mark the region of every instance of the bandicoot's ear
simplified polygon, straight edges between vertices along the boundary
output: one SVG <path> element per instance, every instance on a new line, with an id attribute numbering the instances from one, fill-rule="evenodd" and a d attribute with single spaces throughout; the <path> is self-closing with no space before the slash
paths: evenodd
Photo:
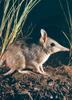
<path id="1" fill-rule="evenodd" d="M 45 43 L 46 42 L 48 37 L 47 38 L 47 33 L 44 29 L 41 29 L 40 33 L 41 31 L 41 36 L 40 41 L 41 43 Z"/>

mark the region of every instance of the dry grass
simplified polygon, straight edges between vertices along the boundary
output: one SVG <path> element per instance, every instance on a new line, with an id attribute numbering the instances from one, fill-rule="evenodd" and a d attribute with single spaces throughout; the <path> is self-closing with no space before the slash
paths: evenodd
<path id="1" fill-rule="evenodd" d="M 26 21 L 27 17 L 30 12 L 41 0 L 19 0 L 21 1 L 15 0 L 4 0 L 4 10 L 1 24 L 0 29 L 0 36 L 2 39 L 1 54 L 3 54 L 7 46 L 11 44 L 20 33 L 22 30 L 22 28 Z M 21 9 L 22 6 L 24 6 L 21 16 L 20 13 L 20 9 Z M 1 37 L 4 36 L 4 38 Z M 20 17 L 18 16 L 20 15 Z M 5 33 L 4 31 L 5 29 Z"/>

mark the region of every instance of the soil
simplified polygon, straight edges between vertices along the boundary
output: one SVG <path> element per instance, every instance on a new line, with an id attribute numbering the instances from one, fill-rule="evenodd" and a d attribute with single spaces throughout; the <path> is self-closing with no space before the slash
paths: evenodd
<path id="1" fill-rule="evenodd" d="M 16 72 L 11 75 L 4 77 L 3 78 L 2 73 L 6 72 L 9 69 L 5 67 L 0 68 L 0 100 L 72 100 L 72 67 L 70 66 L 60 66 L 56 68 L 54 68 L 50 66 L 49 68 L 49 66 L 44 69 L 48 74 L 47 76 L 42 75 L 34 71 L 31 72 L 27 74 L 21 74 L 17 72 Z"/>

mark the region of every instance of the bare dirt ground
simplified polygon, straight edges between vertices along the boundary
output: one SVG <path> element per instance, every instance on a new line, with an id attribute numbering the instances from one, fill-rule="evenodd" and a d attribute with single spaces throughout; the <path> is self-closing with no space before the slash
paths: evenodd
<path id="1" fill-rule="evenodd" d="M 44 76 L 36 72 L 35 71 L 28 74 L 20 74 L 17 72 L 16 72 L 13 74 L 5 77 L 4 78 L 1 74 L 7 71 L 8 69 L 4 67 L 2 68 L 0 68 L 0 100 L 72 100 L 72 67 L 66 66 L 60 66 L 56 68 L 49 67 L 45 68 L 45 70 L 48 74 L 48 76 Z"/>

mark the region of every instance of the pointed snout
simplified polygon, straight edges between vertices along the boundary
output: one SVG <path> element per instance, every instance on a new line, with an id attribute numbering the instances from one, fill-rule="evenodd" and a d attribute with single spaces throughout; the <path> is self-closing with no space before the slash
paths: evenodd
<path id="1" fill-rule="evenodd" d="M 64 51 L 70 51 L 70 49 L 65 47 L 62 47 L 61 50 Z"/>

